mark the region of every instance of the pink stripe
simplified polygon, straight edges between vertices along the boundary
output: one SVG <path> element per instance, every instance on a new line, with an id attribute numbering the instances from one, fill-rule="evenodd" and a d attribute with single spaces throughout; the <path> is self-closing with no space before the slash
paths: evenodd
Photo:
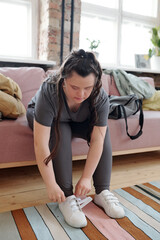
<path id="1" fill-rule="evenodd" d="M 123 240 L 134 240 L 134 238 L 127 232 L 122 228 L 119 225 L 114 219 L 108 217 L 103 210 L 98 207 L 92 202 L 91 202 L 83 208 L 83 211 L 85 214 L 95 226 L 104 236 L 110 240 L 116 240 L 114 239 Z"/>

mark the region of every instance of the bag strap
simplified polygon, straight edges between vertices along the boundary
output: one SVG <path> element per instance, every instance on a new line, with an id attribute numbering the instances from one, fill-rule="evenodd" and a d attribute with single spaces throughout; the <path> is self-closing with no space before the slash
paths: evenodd
<path id="1" fill-rule="evenodd" d="M 140 128 L 139 132 L 135 135 L 133 135 L 133 136 L 129 134 L 128 130 L 128 126 L 126 113 L 125 109 L 123 105 L 120 105 L 122 110 L 124 114 L 124 117 L 126 125 L 126 131 L 128 136 L 133 140 L 134 140 L 140 136 L 141 136 L 143 132 L 142 131 L 143 126 L 144 118 L 142 107 L 142 101 L 143 100 L 139 99 L 137 101 L 137 105 L 139 102 L 139 111 L 140 109 L 139 122 Z"/>

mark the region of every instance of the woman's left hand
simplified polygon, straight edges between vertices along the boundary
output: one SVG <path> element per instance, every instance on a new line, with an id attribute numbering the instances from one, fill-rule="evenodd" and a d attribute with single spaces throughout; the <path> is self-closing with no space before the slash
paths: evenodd
<path id="1" fill-rule="evenodd" d="M 90 192 L 91 188 L 91 179 L 89 178 L 83 178 L 82 176 L 78 182 L 75 187 L 75 195 L 76 197 L 80 196 L 84 196 L 88 194 Z"/>

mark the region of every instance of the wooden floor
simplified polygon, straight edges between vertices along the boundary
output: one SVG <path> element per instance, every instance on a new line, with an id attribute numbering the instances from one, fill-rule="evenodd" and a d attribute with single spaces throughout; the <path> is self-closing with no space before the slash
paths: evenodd
<path id="1" fill-rule="evenodd" d="M 46 192 L 45 186 L 39 173 L 37 166 L 28 166 L 26 167 L 21 167 L 6 169 L 0 169 L 0 212 L 12 210 L 20 208 L 32 206 L 49 202 Z M 160 180 L 160 152 L 150 152 L 146 153 L 136 154 L 131 155 L 117 156 L 113 158 L 113 165 L 111 183 L 111 190 L 122 187 L 129 186 L 140 183 L 156 180 Z M 81 175 L 84 166 L 85 161 L 73 161 L 73 184 L 75 184 Z M 94 188 L 92 187 L 91 195 L 94 193 Z"/>

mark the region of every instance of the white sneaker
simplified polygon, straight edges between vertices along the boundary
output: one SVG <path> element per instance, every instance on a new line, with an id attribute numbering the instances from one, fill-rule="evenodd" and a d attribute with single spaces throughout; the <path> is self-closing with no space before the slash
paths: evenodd
<path id="1" fill-rule="evenodd" d="M 99 194 L 95 194 L 94 201 L 96 204 L 104 208 L 106 214 L 112 218 L 123 218 L 125 215 L 124 209 L 119 205 L 119 202 L 117 198 L 108 190 L 104 190 Z"/>
<path id="2" fill-rule="evenodd" d="M 86 226 L 87 225 L 87 221 L 85 215 L 82 211 L 81 208 L 83 207 L 91 201 L 92 201 L 92 198 L 90 197 L 88 197 L 82 200 L 78 198 L 75 197 L 75 195 L 70 195 L 72 196 L 67 197 L 65 201 L 59 204 L 59 207 L 63 215 L 66 222 L 71 226 L 77 228 L 81 228 Z"/>

